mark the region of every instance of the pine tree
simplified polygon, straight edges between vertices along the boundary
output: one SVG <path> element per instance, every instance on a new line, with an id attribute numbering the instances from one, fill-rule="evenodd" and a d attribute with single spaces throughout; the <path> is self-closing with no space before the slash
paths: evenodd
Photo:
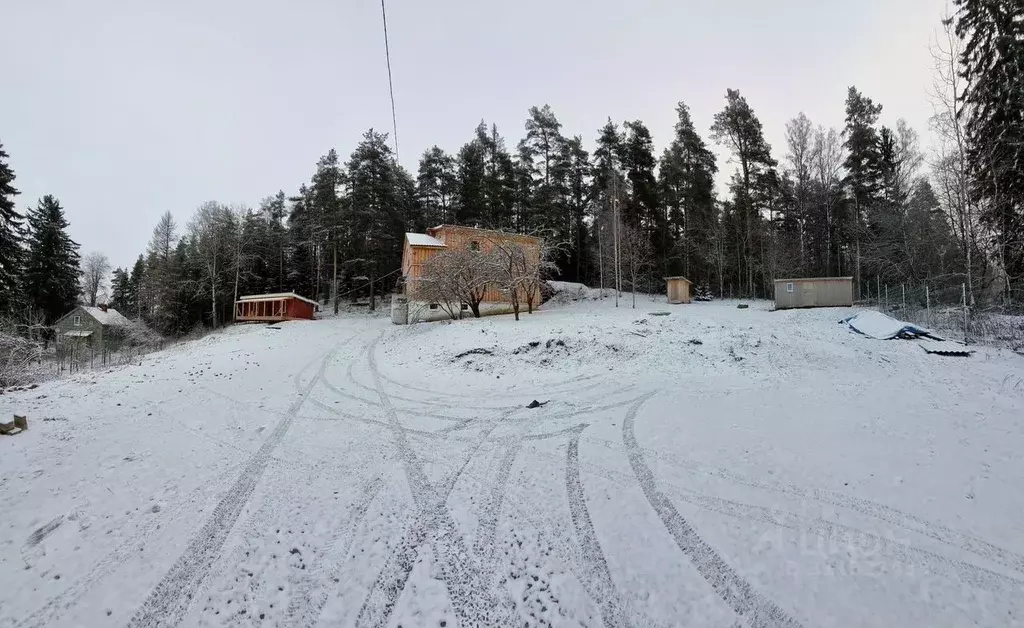
<path id="1" fill-rule="evenodd" d="M 734 222 L 737 266 L 736 271 L 737 283 L 747 295 L 757 294 L 757 272 L 762 272 L 761 278 L 765 284 L 770 277 L 764 265 L 764 250 L 762 216 L 761 211 L 767 209 L 763 204 L 773 196 L 769 189 L 773 182 L 773 174 L 776 163 L 771 156 L 770 147 L 764 139 L 762 126 L 750 106 L 737 90 L 728 89 L 726 97 L 727 103 L 723 110 L 714 116 L 712 131 L 713 139 L 730 149 L 740 166 L 730 185 L 734 196 Z"/>
<path id="2" fill-rule="evenodd" d="M 882 109 L 881 105 L 874 104 L 872 100 L 862 95 L 856 88 L 850 86 L 846 103 L 846 113 L 845 146 L 848 152 L 844 165 L 848 173 L 844 181 L 853 206 L 853 223 L 850 228 L 854 242 L 854 273 L 855 297 L 860 298 L 862 281 L 861 270 L 861 244 L 869 215 L 878 201 L 881 185 L 880 176 L 881 170 L 878 133 L 874 126 Z"/>
<path id="3" fill-rule="evenodd" d="M 0 317 L 12 314 L 17 306 L 20 289 L 19 279 L 22 271 L 22 249 L 23 235 L 22 217 L 15 209 L 14 197 L 20 193 L 13 185 L 15 174 L 6 161 L 8 156 L 0 142 Z"/>
<path id="4" fill-rule="evenodd" d="M 669 229 L 668 275 L 685 275 L 697 285 L 710 284 L 711 262 L 711 237 L 714 229 L 715 213 L 715 200 L 714 179 L 717 172 L 716 158 L 695 129 L 687 106 L 681 102 L 677 106 L 677 121 L 673 140 L 662 156 L 659 169 L 659 187 Z"/>
<path id="5" fill-rule="evenodd" d="M 513 229 L 513 210 L 515 191 L 515 174 L 512 159 L 506 148 L 504 140 L 499 133 L 496 125 L 492 124 L 489 131 L 483 121 L 477 129 L 477 139 L 484 150 L 485 174 L 483 188 L 484 205 L 483 212 L 484 223 L 491 229 Z"/>
<path id="6" fill-rule="evenodd" d="M 961 75 L 967 83 L 962 99 L 967 119 L 968 160 L 973 179 L 973 197 L 983 205 L 982 219 L 992 228 L 1001 264 L 1007 275 L 1006 287 L 1011 279 L 1024 276 L 1024 143 L 1024 1 L 955 0 L 955 34 L 965 43 L 961 57 Z"/>
<path id="7" fill-rule="evenodd" d="M 417 198 L 423 209 L 425 224 L 431 226 L 454 223 L 458 188 L 458 182 L 455 159 L 435 145 L 424 153 L 420 160 L 416 185 Z"/>
<path id="8" fill-rule="evenodd" d="M 79 245 L 72 240 L 67 232 L 68 223 L 58 200 L 51 195 L 46 195 L 40 200 L 36 209 L 29 212 L 28 217 L 29 234 L 27 259 L 25 266 L 24 283 L 26 295 L 35 308 L 44 315 L 46 322 L 52 323 L 74 307 L 79 293 Z"/>
<path id="9" fill-rule="evenodd" d="M 480 227 L 484 226 L 484 209 L 486 205 L 486 150 L 478 138 L 473 139 L 462 147 L 457 156 L 456 164 L 458 197 L 455 216 L 457 224 L 468 226 Z"/>
<path id="10" fill-rule="evenodd" d="M 313 251 L 316 264 L 315 299 L 320 300 L 323 293 L 331 294 L 333 287 L 331 282 L 334 275 L 334 261 L 339 258 L 343 259 L 354 254 L 350 244 L 357 236 L 352 230 L 354 222 L 349 214 L 350 208 L 341 194 L 342 189 L 346 182 L 345 174 L 340 165 L 340 158 L 333 148 L 317 162 L 317 169 L 311 180 L 309 191 L 309 201 L 307 206 L 312 222 L 309 235 L 314 245 Z"/>
<path id="11" fill-rule="evenodd" d="M 564 277 L 573 281 L 582 282 L 590 264 L 588 241 L 588 232 L 587 219 L 591 213 L 592 181 L 592 169 L 588 152 L 584 149 L 582 138 L 575 135 L 564 143 L 561 160 L 565 165 L 565 173 L 567 216 L 571 230 L 571 235 L 568 239 L 570 247 L 569 256 L 565 263 L 556 262 Z"/>
<path id="12" fill-rule="evenodd" d="M 519 154 L 522 166 L 531 172 L 533 191 L 533 197 L 526 222 L 521 228 L 527 230 L 547 226 L 558 225 L 565 213 L 565 207 L 561 204 L 564 181 L 564 168 L 559 169 L 559 160 L 565 140 L 560 131 L 561 126 L 549 104 L 539 108 L 535 106 L 529 109 L 529 116 L 525 124 L 526 136 L 519 142 Z"/>

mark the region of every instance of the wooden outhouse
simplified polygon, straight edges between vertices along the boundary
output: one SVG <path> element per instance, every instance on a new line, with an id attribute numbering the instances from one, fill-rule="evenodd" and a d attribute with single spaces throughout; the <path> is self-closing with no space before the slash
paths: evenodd
<path id="1" fill-rule="evenodd" d="M 278 322 L 290 320 L 311 320 L 315 318 L 315 312 L 318 308 L 318 304 L 314 301 L 300 296 L 294 293 L 277 293 L 273 294 L 251 295 L 240 297 L 235 305 L 235 322 Z"/>
<path id="2" fill-rule="evenodd" d="M 676 276 L 672 277 L 666 277 L 668 302 L 671 304 L 686 304 L 691 302 L 691 292 L 692 282 L 686 278 L 681 276 Z"/>
<path id="3" fill-rule="evenodd" d="M 819 277 L 810 278 L 776 279 L 774 283 L 775 301 L 775 309 L 782 309 L 816 307 L 830 307 L 853 306 L 853 277 Z"/>

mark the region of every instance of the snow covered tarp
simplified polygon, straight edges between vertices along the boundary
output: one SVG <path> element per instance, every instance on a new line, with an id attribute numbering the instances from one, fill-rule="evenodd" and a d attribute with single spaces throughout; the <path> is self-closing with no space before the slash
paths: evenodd
<path id="1" fill-rule="evenodd" d="M 901 338 L 905 339 L 921 337 L 931 338 L 937 340 L 943 340 L 929 330 L 903 321 L 898 320 L 876 311 L 867 311 L 856 314 L 841 321 L 857 332 L 869 337 L 879 339 L 886 339 Z"/>

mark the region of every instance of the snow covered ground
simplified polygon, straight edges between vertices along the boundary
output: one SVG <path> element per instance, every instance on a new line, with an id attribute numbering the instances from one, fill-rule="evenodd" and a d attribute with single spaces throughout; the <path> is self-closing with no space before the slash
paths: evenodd
<path id="1" fill-rule="evenodd" d="M 395 327 L 385 318 L 348 315 L 324 321 L 238 327 L 147 357 L 144 363 L 0 396 L 0 415 L 27 412 L 30 431 L 0 441 L 0 626 L 644 626 L 1012 626 L 1024 624 L 1024 357 L 983 347 L 970 359 L 928 355 L 911 341 L 867 339 L 836 323 L 855 309 L 770 311 L 770 304 L 725 302 L 672 306 L 643 297 L 635 310 L 602 301 L 565 299 L 532 315 Z"/>

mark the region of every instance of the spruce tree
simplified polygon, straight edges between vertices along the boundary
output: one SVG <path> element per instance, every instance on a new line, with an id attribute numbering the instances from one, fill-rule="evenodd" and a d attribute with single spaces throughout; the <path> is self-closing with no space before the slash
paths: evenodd
<path id="1" fill-rule="evenodd" d="M 310 207 L 308 186 L 303 183 L 297 195 L 288 199 L 292 203 L 288 219 L 288 284 L 291 290 L 302 296 L 313 298 L 316 293 L 316 264 L 315 251 L 316 243 L 314 239 L 315 223 Z"/>
<path id="2" fill-rule="evenodd" d="M 22 216 L 16 211 L 14 197 L 20 193 L 13 185 L 15 174 L 6 162 L 8 155 L 0 142 L 0 317 L 12 314 L 17 306 L 20 289 L 20 276 L 22 272 L 22 251 L 23 233 Z"/>
<path id="3" fill-rule="evenodd" d="M 1024 139 L 1024 1 L 955 0 L 955 34 L 965 43 L 960 60 L 962 77 L 967 81 L 966 89 L 961 96 L 967 119 L 968 158 L 973 181 L 973 196 L 983 207 L 982 219 L 992 228 L 1001 264 L 1009 277 L 1024 277 Z"/>
<path id="4" fill-rule="evenodd" d="M 350 186 L 349 201 L 352 210 L 355 257 L 350 260 L 354 272 L 364 273 L 374 283 L 373 290 L 375 294 L 381 292 L 376 280 L 400 267 L 402 241 L 406 226 L 406 219 L 410 217 L 413 185 L 411 176 L 395 163 L 388 142 L 388 135 L 370 129 L 363 135 L 363 139 L 352 154 L 347 167 Z"/>
<path id="5" fill-rule="evenodd" d="M 125 311 L 120 312 L 128 317 L 141 319 L 147 322 L 150 314 L 144 295 L 147 289 L 148 282 L 146 264 L 144 257 L 139 255 L 131 271 L 125 297 Z"/>
<path id="6" fill-rule="evenodd" d="M 714 179 L 717 172 L 716 158 L 695 129 L 687 106 L 681 102 L 677 105 L 677 119 L 674 138 L 662 156 L 659 169 L 659 188 L 670 231 L 670 242 L 675 247 L 670 251 L 667 274 L 672 275 L 683 274 L 697 285 L 710 283 L 711 259 L 710 243 L 715 221 L 715 200 Z"/>
<path id="7" fill-rule="evenodd" d="M 111 307 L 127 317 L 133 315 L 129 300 L 130 296 L 130 280 L 128 272 L 123 268 L 119 267 L 113 270 L 111 281 L 111 294 L 110 303 Z"/>
<path id="8" fill-rule="evenodd" d="M 37 311 L 41 312 L 48 323 L 55 321 L 75 306 L 79 291 L 79 245 L 72 240 L 67 232 L 68 223 L 58 200 L 50 194 L 40 200 L 36 209 L 29 212 L 28 217 L 29 232 L 27 257 L 25 266 L 24 283 L 26 295 Z"/>

